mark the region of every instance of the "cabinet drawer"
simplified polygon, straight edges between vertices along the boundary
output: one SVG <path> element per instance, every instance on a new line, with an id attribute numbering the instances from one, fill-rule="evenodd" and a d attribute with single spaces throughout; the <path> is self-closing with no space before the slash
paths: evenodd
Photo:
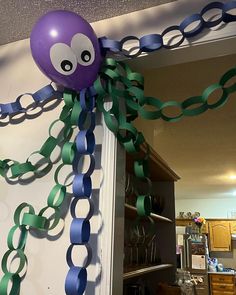
<path id="1" fill-rule="evenodd" d="M 220 275 L 215 274 L 217 275 L 211 275 L 211 282 L 214 283 L 219 283 L 230 284 L 234 284 L 234 276 L 228 275 L 224 275 L 218 274 Z"/>
<path id="2" fill-rule="evenodd" d="M 235 293 L 234 292 L 220 291 L 212 291 L 212 293 L 210 294 L 215 295 L 235 295 Z"/>
<path id="3" fill-rule="evenodd" d="M 234 284 L 228 284 L 216 283 L 212 283 L 211 286 L 213 291 L 230 291 L 234 292 Z"/>
<path id="4" fill-rule="evenodd" d="M 214 291 L 210 294 L 215 295 L 235 295 L 235 293 L 234 292 L 220 291 Z"/>

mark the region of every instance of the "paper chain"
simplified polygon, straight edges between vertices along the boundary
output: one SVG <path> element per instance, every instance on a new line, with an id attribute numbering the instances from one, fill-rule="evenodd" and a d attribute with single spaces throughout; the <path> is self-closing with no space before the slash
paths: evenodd
<path id="1" fill-rule="evenodd" d="M 206 5 L 199 14 L 194 14 L 184 19 L 179 26 L 177 25 L 171 26 L 167 28 L 160 34 L 149 34 L 139 38 L 135 36 L 127 36 L 120 41 L 109 39 L 105 37 L 100 38 L 101 49 L 105 54 L 110 52 L 114 54 L 117 53 L 130 58 L 138 56 L 144 52 L 151 52 L 159 50 L 162 48 L 168 49 L 172 49 L 180 46 L 186 39 L 191 38 L 199 34 L 202 30 L 211 28 L 216 26 L 223 22 L 228 23 L 236 21 L 236 16 L 229 13 L 230 10 L 236 8 L 236 1 L 230 1 L 226 3 L 213 2 Z M 24 95 L 31 95 L 35 103 L 35 107 L 40 102 L 56 97 L 62 98 L 62 93 L 55 91 L 51 85 L 47 85 L 33 94 L 27 93 L 19 96 L 14 103 L 0 104 L 0 119 L 3 117 L 21 112 L 26 112 L 28 108 L 23 108 L 20 101 Z M 164 44 L 164 37 L 172 31 L 179 31 L 182 36 L 178 42 L 174 44 Z M 138 52 L 129 54 L 124 48 L 125 42 L 135 40 L 139 42 Z M 221 11 L 217 19 L 213 20 L 205 20 L 204 17 L 208 12 L 217 9 Z M 194 24 L 195 22 L 195 27 L 189 31 L 187 27 Z"/>
<path id="2" fill-rule="evenodd" d="M 17 207 L 14 216 L 14 224 L 8 235 L 7 242 L 9 250 L 5 254 L 2 260 L 2 268 L 4 275 L 0 283 L 0 295 L 7 295 L 9 281 L 13 282 L 9 295 L 19 295 L 20 287 L 20 275 L 26 266 L 27 259 L 24 253 L 29 228 L 36 228 L 40 230 L 48 231 L 56 226 L 60 219 L 60 208 L 66 196 L 66 185 L 59 183 L 58 174 L 64 165 L 72 165 L 75 176 L 73 182 L 73 190 L 74 198 L 71 204 L 71 212 L 73 219 L 71 226 L 70 237 L 71 243 L 67 252 L 67 262 L 70 268 L 66 279 L 65 290 L 68 295 L 74 295 L 83 294 L 86 287 L 87 277 L 86 268 L 91 260 L 91 249 L 88 244 L 90 233 L 90 227 L 89 220 L 92 216 L 93 210 L 93 204 L 91 199 L 92 185 L 90 177 L 94 169 L 95 161 L 93 154 L 95 145 L 95 140 L 93 132 L 95 125 L 95 99 L 97 108 L 102 112 L 107 126 L 117 137 L 128 153 L 139 153 L 142 145 L 146 153 L 146 157 L 141 153 L 134 163 L 134 173 L 137 178 L 150 184 L 148 169 L 149 147 L 142 134 L 132 125 L 132 121 L 139 116 L 151 120 L 160 118 L 172 122 L 178 121 L 183 116 L 194 116 L 204 112 L 209 109 L 213 109 L 223 106 L 230 94 L 236 91 L 236 83 L 228 85 L 231 79 L 236 76 L 236 68 L 231 69 L 223 75 L 219 82 L 210 86 L 199 96 L 189 98 L 181 103 L 174 101 L 161 102 L 161 100 L 151 97 L 145 97 L 143 90 L 143 78 L 140 74 L 132 72 L 128 66 L 111 59 L 106 59 L 93 89 L 82 90 L 79 95 L 69 90 L 65 90 L 63 94 L 65 105 L 59 119 L 65 124 L 60 138 L 54 138 L 49 130 L 49 138 L 37 153 L 50 161 L 51 154 L 57 145 L 63 143 L 61 158 L 63 163 L 55 170 L 55 184 L 48 197 L 47 205 L 36 215 L 34 209 L 30 204 L 24 203 Z M 222 21 L 226 23 L 236 21 L 236 16 L 229 14 L 228 11 L 236 7 L 236 2 L 232 1 L 225 4 L 218 2 L 211 3 L 202 9 L 201 13 L 193 15 L 185 19 L 180 25 L 168 28 L 160 35 L 154 34 L 145 36 L 139 39 L 135 37 L 127 37 L 119 42 L 102 38 L 101 45 L 105 51 L 119 52 L 129 57 L 135 56 L 123 51 L 123 46 L 126 41 L 134 39 L 138 40 L 140 45 L 139 53 L 158 50 L 162 47 L 171 48 L 179 46 L 186 38 L 190 38 L 201 32 L 203 28 L 209 28 L 217 25 Z M 20 179 L 26 172 L 41 173 L 38 165 L 33 165 L 29 159 L 23 164 L 7 159 L 0 162 L 0 174 L 6 178 Z M 61 93 L 54 90 L 52 86 L 48 85 L 32 95 L 36 105 L 53 97 L 62 97 Z M 140 216 L 149 216 L 151 211 L 150 191 L 141 196 L 137 191 L 137 211 Z M 86 263 L 81 267 L 75 266 L 71 257 L 72 249 L 77 245 L 85 245 L 88 254 Z M 0 114 L 2 118 L 21 112 L 25 112 L 20 103 L 21 96 L 13 103 L 0 105 Z M 85 198 L 89 200 L 90 208 L 88 215 L 84 218 L 77 217 L 75 211 L 76 205 L 80 198 Z M 177 29 L 182 33 L 182 39 L 175 45 L 163 45 L 163 37 L 169 32 Z M 7 268 L 9 255 L 15 251 L 20 260 L 18 269 L 13 273 Z M 79 158 L 87 154 L 90 158 L 90 167 L 86 173 L 81 173 L 77 170 Z M 222 9 L 222 15 L 215 21 L 204 21 L 203 17 L 206 12 L 214 8 Z M 212 104 L 208 103 L 208 97 L 217 89 L 222 89 L 222 94 L 218 101 Z M 179 114 L 173 117 L 167 116 L 164 111 L 168 107 L 179 107 Z M 43 214 L 50 208 L 55 210 L 54 219 L 50 222 Z M 112 108 L 107 112 L 103 106 L 108 96 L 113 102 Z M 69 141 L 78 122 L 79 131 L 75 143 Z M 119 112 L 120 102 L 123 97 L 127 112 L 126 116 Z M 13 236 L 18 229 L 22 233 L 17 246 L 13 242 Z M 194 21 L 199 21 L 197 27 L 186 33 L 185 29 Z M 91 124 L 88 129 L 84 129 L 84 122 L 89 115 Z M 155 106 L 156 111 L 149 111 L 146 106 Z M 28 211 L 20 218 L 22 210 L 28 207 Z M 7 176 L 10 168 L 11 175 Z"/>
<path id="3" fill-rule="evenodd" d="M 227 3 L 213 2 L 208 4 L 202 9 L 200 13 L 197 13 L 185 18 L 179 25 L 174 25 L 167 28 L 160 34 L 149 34 L 139 38 L 135 36 L 128 36 L 119 41 L 114 40 L 106 38 L 107 37 L 100 38 L 101 47 L 106 51 L 111 51 L 114 53 L 120 54 L 129 58 L 136 57 L 145 52 L 151 52 L 159 50 L 162 48 L 171 49 L 179 47 L 186 39 L 191 38 L 199 34 L 202 30 L 214 27 L 218 25 L 222 22 L 227 23 L 231 22 L 236 21 L 236 16 L 229 13 L 230 10 L 236 8 L 236 1 L 231 1 Z M 178 31 L 182 37 L 174 44 L 165 44 L 164 40 L 165 36 L 171 32 L 175 32 Z M 210 11 L 217 9 L 221 11 L 217 19 L 213 20 L 205 20 L 204 16 Z M 132 49 L 128 51 L 124 48 L 126 43 L 130 41 L 136 41 L 138 44 L 138 48 Z M 191 27 L 194 27 L 190 30 L 186 29 L 191 25 Z M 132 53 L 133 50 L 136 53 Z"/>

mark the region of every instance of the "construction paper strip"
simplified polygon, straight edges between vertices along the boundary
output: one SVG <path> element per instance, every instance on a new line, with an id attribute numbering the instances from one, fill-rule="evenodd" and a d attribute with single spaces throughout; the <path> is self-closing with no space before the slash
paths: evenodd
<path id="1" fill-rule="evenodd" d="M 91 196 L 92 190 L 92 185 L 91 178 L 90 176 L 86 176 L 83 174 L 76 174 L 74 178 L 72 188 L 73 194 L 75 198 L 88 198 Z"/>
<path id="2" fill-rule="evenodd" d="M 86 248 L 87 252 L 86 258 L 85 258 L 83 262 L 83 266 L 75 266 L 75 265 L 72 260 L 72 253 L 73 249 L 77 246 L 78 247 L 78 245 L 73 244 L 71 245 L 70 245 L 67 251 L 66 257 L 67 263 L 70 268 L 75 267 L 80 267 L 87 268 L 91 262 L 92 258 L 92 249 L 89 244 L 82 245 Z M 80 245 L 79 245 L 80 248 L 82 246 Z"/>
<path id="3" fill-rule="evenodd" d="M 84 244 L 88 242 L 90 237 L 90 224 L 89 220 L 82 218 L 74 218 L 72 221 L 70 229 L 70 238 L 71 244 L 75 244 L 77 245 Z"/>
<path id="4" fill-rule="evenodd" d="M 2 265 L 1 263 L 2 270 L 5 274 L 10 273 L 11 273 L 8 269 L 7 267 L 8 263 L 8 258 L 11 254 L 15 252 L 16 254 L 18 258 L 19 256 L 19 265 L 17 269 L 17 270 L 14 271 L 14 274 L 18 274 L 22 271 L 24 267 L 27 262 L 27 259 L 22 249 L 11 250 L 10 248 L 4 255 L 2 259 Z"/>
<path id="5" fill-rule="evenodd" d="M 18 295 L 20 291 L 20 284 L 21 280 L 18 274 L 6 273 L 3 277 L 0 282 L 0 294 L 3 295 Z M 8 291 L 8 286 L 10 281 L 11 283 L 11 288 L 9 292 Z"/>
<path id="6" fill-rule="evenodd" d="M 11 229 L 8 234 L 7 241 L 8 248 L 11 250 L 24 249 L 25 246 L 28 233 L 28 229 L 27 231 L 26 226 L 20 225 L 14 225 Z M 18 245 L 16 246 L 13 245 L 14 233 L 15 235 L 16 230 L 20 230 L 21 233 L 19 238 L 18 241 Z"/>
<path id="7" fill-rule="evenodd" d="M 80 201 L 80 199 L 76 198 L 75 197 L 71 203 L 70 210 L 70 211 L 72 218 L 79 218 L 81 217 L 77 217 L 79 209 L 79 205 L 78 208 L 76 207 L 77 205 Z M 92 215 L 93 217 L 94 211 L 94 204 L 91 198 L 88 198 L 87 200 L 89 204 L 89 209 L 87 214 L 83 219 L 87 220 L 91 219 Z"/>
<path id="8" fill-rule="evenodd" d="M 87 273 L 86 268 L 75 267 L 71 267 L 67 275 L 65 283 L 65 291 L 67 295 L 82 295 L 84 292 L 86 287 L 87 281 Z"/>

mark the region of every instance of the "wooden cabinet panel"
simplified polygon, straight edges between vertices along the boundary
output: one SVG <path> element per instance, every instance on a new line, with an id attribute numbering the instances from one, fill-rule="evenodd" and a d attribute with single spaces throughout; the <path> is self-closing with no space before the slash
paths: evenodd
<path id="1" fill-rule="evenodd" d="M 176 226 L 192 226 L 193 223 L 192 220 L 188 219 L 176 219 Z"/>
<path id="2" fill-rule="evenodd" d="M 235 295 L 235 288 L 234 279 L 234 275 L 215 274 L 210 274 L 210 281 L 211 295 Z"/>
<path id="3" fill-rule="evenodd" d="M 213 251 L 230 251 L 231 249 L 231 238 L 230 225 L 229 221 L 210 221 L 209 224 L 209 234 L 210 250 Z"/>
<path id="4" fill-rule="evenodd" d="M 176 226 L 194 226 L 194 224 L 193 220 L 189 219 L 176 219 Z M 205 222 L 207 223 L 203 225 L 202 228 L 202 234 L 207 234 L 208 232 L 208 222 Z"/>
<path id="5" fill-rule="evenodd" d="M 212 283 L 211 285 L 213 290 L 216 291 L 229 291 L 234 292 L 234 285 L 232 284 L 226 284 L 216 283 Z"/>
<path id="6" fill-rule="evenodd" d="M 230 226 L 231 232 L 232 234 L 236 234 L 236 221 L 230 221 Z"/>
<path id="7" fill-rule="evenodd" d="M 212 274 L 211 281 L 214 283 L 219 283 L 230 284 L 234 284 L 234 276 L 230 275 L 214 274 L 213 276 Z"/>
<path id="8" fill-rule="evenodd" d="M 235 295 L 235 293 L 234 292 L 220 291 L 215 291 L 211 294 L 214 295 Z"/>

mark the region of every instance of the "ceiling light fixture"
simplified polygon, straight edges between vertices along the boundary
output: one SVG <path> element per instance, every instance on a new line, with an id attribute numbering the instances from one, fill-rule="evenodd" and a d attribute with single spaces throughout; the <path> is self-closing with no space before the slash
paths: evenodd
<path id="1" fill-rule="evenodd" d="M 232 180 L 236 180 L 236 175 L 234 174 L 232 175 L 231 175 L 228 177 Z"/>

